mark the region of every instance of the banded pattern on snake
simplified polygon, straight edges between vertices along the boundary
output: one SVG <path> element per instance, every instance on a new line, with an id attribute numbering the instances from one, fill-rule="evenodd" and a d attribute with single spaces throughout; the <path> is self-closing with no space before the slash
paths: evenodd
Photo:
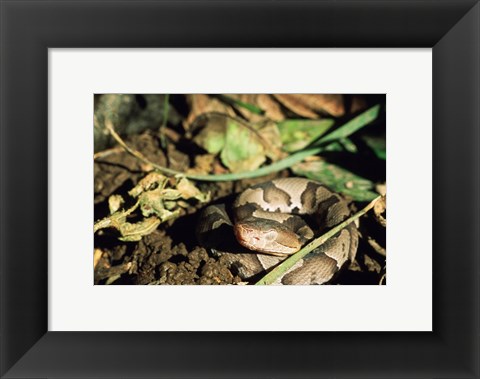
<path id="1" fill-rule="evenodd" d="M 273 180 L 252 186 L 241 193 L 236 199 L 230 212 L 224 204 L 211 205 L 204 209 L 197 224 L 196 237 L 203 246 L 209 248 L 224 261 L 243 279 L 248 280 L 260 273 L 267 271 L 298 250 L 308 241 L 322 234 L 349 217 L 350 213 L 347 202 L 339 195 L 320 183 L 309 179 L 293 177 Z M 358 244 L 358 231 L 353 223 L 305 257 L 280 278 L 275 284 L 327 284 L 347 262 L 354 259 Z M 232 219 L 228 214 L 233 213 Z"/>

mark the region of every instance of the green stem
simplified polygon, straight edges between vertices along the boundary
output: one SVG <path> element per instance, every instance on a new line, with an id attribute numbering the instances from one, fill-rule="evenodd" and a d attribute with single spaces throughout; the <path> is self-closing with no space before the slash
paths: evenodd
<path id="1" fill-rule="evenodd" d="M 323 148 L 318 147 L 298 152 L 278 161 L 277 161 L 267 166 L 262 167 L 255 170 L 238 173 L 233 173 L 217 175 L 206 175 L 184 174 L 187 178 L 194 180 L 219 182 L 217 181 L 229 181 L 260 177 L 272 173 L 277 172 L 290 167 L 295 164 L 302 161 L 307 157 L 318 154 Z"/>

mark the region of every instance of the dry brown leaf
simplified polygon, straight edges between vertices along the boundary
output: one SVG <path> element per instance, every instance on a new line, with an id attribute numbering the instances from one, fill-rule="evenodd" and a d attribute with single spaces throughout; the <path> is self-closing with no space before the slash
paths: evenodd
<path id="1" fill-rule="evenodd" d="M 257 94 L 224 94 L 228 97 L 244 103 L 253 105 L 257 106 Z M 260 115 L 254 113 L 244 107 L 240 106 L 236 106 L 236 110 L 246 119 L 251 122 L 257 122 L 264 119 L 264 117 Z"/>
<path id="2" fill-rule="evenodd" d="M 274 97 L 284 106 L 293 112 L 303 117 L 315 119 L 319 118 L 319 115 L 317 114 L 300 99 L 299 100 L 298 95 L 280 94 L 275 94 Z"/>
<path id="3" fill-rule="evenodd" d="M 386 249 L 383 247 L 375 240 L 371 237 L 367 237 L 367 241 L 368 243 L 372 248 L 375 251 L 379 254 L 385 257 L 386 255 Z"/>
<path id="4" fill-rule="evenodd" d="M 259 134 L 263 140 L 263 142 L 267 156 L 274 161 L 275 161 L 287 155 L 283 152 L 282 147 L 281 137 L 276 123 L 272 121 L 268 121 L 263 123 L 258 129 Z"/>
<path id="5" fill-rule="evenodd" d="M 283 114 L 279 103 L 272 98 L 271 95 L 265 94 L 228 94 L 224 95 L 233 99 L 249 104 L 253 105 L 259 108 L 264 111 L 264 115 L 260 115 L 256 114 L 245 108 L 240 106 L 236 107 L 239 113 L 248 120 L 253 123 L 263 121 L 267 118 L 274 121 L 281 121 L 285 119 L 285 115 Z"/>
<path id="6" fill-rule="evenodd" d="M 217 112 L 230 115 L 231 116 L 235 116 L 235 113 L 232 107 L 224 103 L 217 99 L 217 98 L 202 94 L 191 94 L 187 96 L 187 101 L 190 106 L 190 112 L 187 117 L 183 123 L 184 129 L 188 131 L 191 125 L 196 118 L 201 115 L 205 113 L 213 112 Z"/>
<path id="7" fill-rule="evenodd" d="M 238 106 L 234 106 L 235 110 L 242 116 L 251 123 L 256 123 L 265 120 L 265 116 L 257 114 L 242 106 L 236 105 Z M 257 96 L 259 95 L 253 94 L 223 94 L 228 98 L 248 104 L 253 105 L 258 107 L 257 102 Z"/>
<path id="8" fill-rule="evenodd" d="M 202 154 L 204 155 L 199 155 L 195 156 L 195 162 L 194 167 L 187 170 L 188 173 L 193 174 L 207 174 L 211 172 L 214 164 L 215 159 L 215 155 L 213 154 Z"/>
<path id="9" fill-rule="evenodd" d="M 364 258 L 364 265 L 368 272 L 374 272 L 379 274 L 381 272 L 382 268 L 380 264 L 378 262 L 367 255 L 365 253 Z"/>
<path id="10" fill-rule="evenodd" d="M 274 94 L 273 96 L 282 104 L 287 108 L 299 115 L 305 117 L 315 119 L 319 118 L 319 113 L 327 113 L 333 116 L 338 117 L 345 114 L 343 95 L 337 94 Z"/>
<path id="11" fill-rule="evenodd" d="M 280 105 L 273 99 L 271 95 L 259 94 L 257 97 L 257 104 L 261 109 L 265 111 L 265 115 L 269 118 L 274 121 L 281 121 L 285 119 L 285 115 L 282 113 Z"/>

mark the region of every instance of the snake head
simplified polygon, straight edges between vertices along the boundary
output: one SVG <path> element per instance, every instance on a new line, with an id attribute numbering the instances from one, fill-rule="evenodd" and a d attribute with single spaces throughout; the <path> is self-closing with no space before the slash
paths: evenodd
<path id="1" fill-rule="evenodd" d="M 274 220 L 258 219 L 247 219 L 247 220 L 236 223 L 234 227 L 235 236 L 241 245 L 251 250 L 264 253 L 276 255 L 289 255 L 294 253 L 301 248 L 301 243 L 297 234 L 282 224 Z"/>

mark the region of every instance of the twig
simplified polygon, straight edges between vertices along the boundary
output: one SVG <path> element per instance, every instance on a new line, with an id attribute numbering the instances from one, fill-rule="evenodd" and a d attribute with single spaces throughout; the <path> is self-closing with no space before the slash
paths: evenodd
<path id="1" fill-rule="evenodd" d="M 364 208 L 346 220 L 339 224 L 323 235 L 312 241 L 296 253 L 292 255 L 282 262 L 255 284 L 258 285 L 266 285 L 274 283 L 275 281 L 290 269 L 301 259 L 318 247 L 324 243 L 330 238 L 339 232 L 351 223 L 365 214 L 372 208 L 381 196 L 379 196 L 371 202 Z"/>
<path id="2" fill-rule="evenodd" d="M 119 147 L 115 147 L 115 148 L 108 149 L 106 150 L 100 151 L 94 154 L 94 160 L 95 160 L 107 157 L 108 156 L 119 153 L 123 151 L 124 150 Z"/>
<path id="3" fill-rule="evenodd" d="M 163 167 L 156 164 L 147 159 L 145 156 L 136 150 L 128 146 L 123 140 L 116 132 L 112 123 L 109 119 L 105 121 L 105 126 L 112 136 L 117 142 L 121 146 L 129 153 L 134 156 L 138 159 L 145 163 L 150 165 L 159 171 L 172 176 L 176 175 L 181 174 L 180 172 Z"/>

